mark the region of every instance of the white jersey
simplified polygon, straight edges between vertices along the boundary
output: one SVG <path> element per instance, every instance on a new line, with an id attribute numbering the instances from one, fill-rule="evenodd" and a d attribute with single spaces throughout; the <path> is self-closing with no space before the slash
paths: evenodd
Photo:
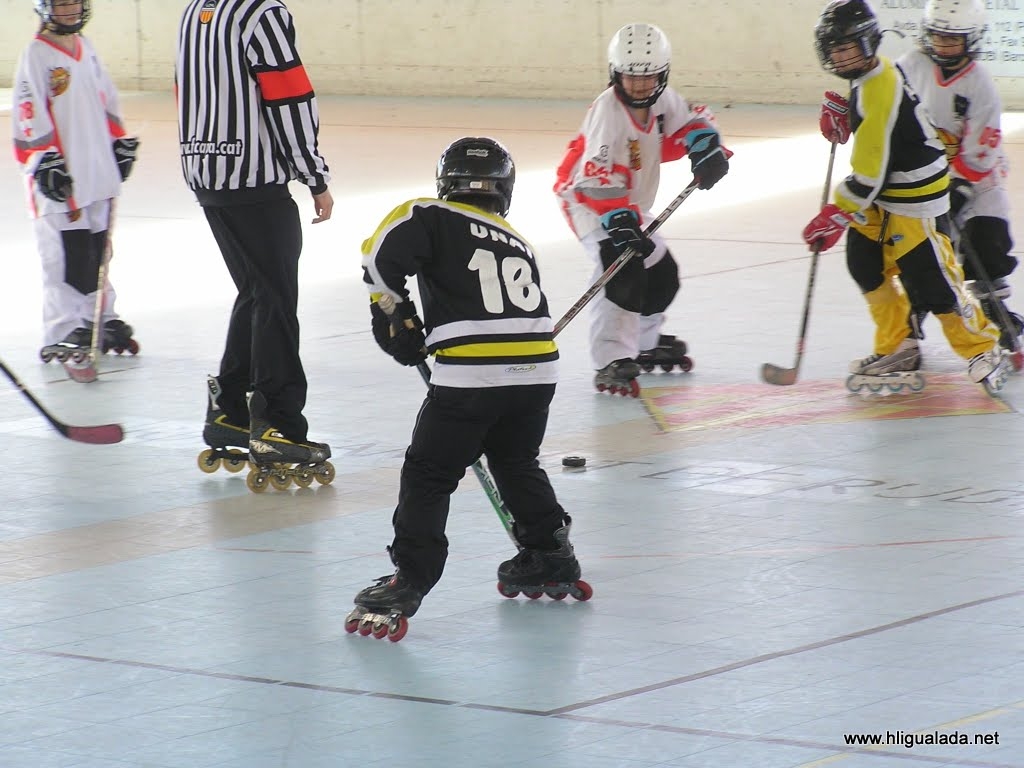
<path id="1" fill-rule="evenodd" d="M 38 34 L 21 54 L 14 83 L 12 119 L 15 156 L 27 176 L 31 212 L 34 217 L 83 209 L 92 203 L 118 196 L 121 184 L 121 177 L 113 151 L 113 139 L 126 136 L 121 119 L 117 92 L 109 75 L 89 41 L 80 35 L 75 37 L 75 51 L 69 52 Z M 72 184 L 72 197 L 65 203 L 54 202 L 37 192 L 33 176 L 41 158 L 47 152 L 59 152 L 65 157 Z"/>
<path id="2" fill-rule="evenodd" d="M 666 88 L 652 107 L 646 125 L 638 124 L 629 108 L 622 103 L 613 87 L 609 87 L 597 97 L 590 107 L 577 137 L 570 143 L 568 151 L 559 167 L 554 191 L 561 199 L 563 210 L 577 236 L 581 239 L 601 226 L 600 216 L 617 208 L 632 207 L 643 219 L 653 208 L 660 181 L 660 165 L 663 159 L 676 159 L 686 152 L 677 148 L 670 158 L 663 155 L 663 140 L 672 138 L 686 126 L 709 125 L 711 115 L 702 107 L 691 108 L 685 99 L 672 88 Z M 673 142 L 665 141 L 666 148 Z"/>
<path id="3" fill-rule="evenodd" d="M 983 65 L 975 61 L 946 79 L 942 69 L 920 50 L 914 50 L 903 55 L 897 62 L 907 81 L 924 105 L 945 146 L 952 176 L 962 178 L 974 184 L 978 194 L 992 187 L 1005 187 L 1008 170 L 1008 162 L 1002 146 L 1001 121 L 1001 104 L 993 79 Z"/>

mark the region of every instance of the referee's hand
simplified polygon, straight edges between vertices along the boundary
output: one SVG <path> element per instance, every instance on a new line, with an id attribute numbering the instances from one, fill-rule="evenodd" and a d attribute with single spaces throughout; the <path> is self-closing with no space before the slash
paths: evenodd
<path id="1" fill-rule="evenodd" d="M 311 223 L 315 224 L 320 223 L 331 218 L 334 202 L 329 189 L 318 195 L 313 195 L 313 198 L 316 216 Z"/>

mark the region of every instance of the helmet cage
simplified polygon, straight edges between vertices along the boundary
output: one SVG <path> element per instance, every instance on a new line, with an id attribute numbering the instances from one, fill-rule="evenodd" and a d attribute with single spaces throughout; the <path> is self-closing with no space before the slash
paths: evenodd
<path id="1" fill-rule="evenodd" d="M 466 137 L 455 141 L 444 150 L 438 162 L 436 174 L 437 196 L 443 200 L 458 202 L 462 199 L 469 201 L 479 198 L 485 198 L 494 205 L 495 212 L 502 217 L 506 216 L 510 207 L 515 179 L 515 168 L 513 160 L 505 147 L 494 139 Z"/>
<path id="2" fill-rule="evenodd" d="M 869 69 L 881 42 L 882 34 L 877 18 L 866 0 L 833 0 L 823 11 L 815 28 L 815 49 L 822 68 L 840 77 L 851 80 L 861 76 Z M 862 68 L 840 70 L 830 56 L 835 47 L 851 42 L 856 43 L 866 65 Z"/>
<path id="3" fill-rule="evenodd" d="M 91 0 L 81 0 L 81 12 L 78 21 L 72 24 L 57 23 L 54 19 L 54 0 L 33 0 L 35 11 L 42 21 L 44 29 L 60 35 L 68 35 L 78 33 L 87 23 L 91 15 Z"/>
<path id="4" fill-rule="evenodd" d="M 920 49 L 939 66 L 950 67 L 957 65 L 965 58 L 976 59 L 987 28 L 985 21 L 985 9 L 980 0 L 929 0 L 925 8 L 922 27 L 923 31 L 919 43 Z M 963 53 L 953 56 L 940 54 L 935 50 L 931 35 L 951 36 L 961 36 L 964 41 Z"/>
<path id="5" fill-rule="evenodd" d="M 608 50 L 609 70 L 609 80 L 621 101 L 631 107 L 644 108 L 652 106 L 664 91 L 667 85 L 671 59 L 671 46 L 661 29 L 652 24 L 637 23 L 626 25 L 617 31 L 610 42 Z M 623 84 L 623 75 L 642 77 L 656 75 L 657 79 L 655 86 L 649 95 L 637 98 L 629 95 Z"/>

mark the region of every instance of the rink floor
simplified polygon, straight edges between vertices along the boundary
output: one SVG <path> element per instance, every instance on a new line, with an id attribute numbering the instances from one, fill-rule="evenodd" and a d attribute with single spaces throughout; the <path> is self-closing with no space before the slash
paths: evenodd
<path id="1" fill-rule="evenodd" d="M 433 193 L 433 167 L 443 146 L 462 135 L 492 135 L 510 146 L 520 171 L 509 221 L 535 246 L 552 310 L 561 315 L 586 288 L 590 270 L 549 194 L 555 168 L 586 104 L 323 99 L 322 146 L 334 173 L 335 219 L 306 230 L 300 305 L 312 437 L 332 444 L 337 477 L 332 486 L 253 495 L 240 475 L 198 472 L 206 372 L 215 372 L 234 291 L 203 217 L 180 178 L 171 95 L 126 94 L 127 121 L 142 137 L 141 160 L 119 203 L 112 274 L 122 316 L 135 327 L 143 352 L 136 358 L 105 357 L 98 383 L 78 385 L 40 361 L 39 265 L 11 153 L 0 154 L 5 300 L 0 307 L 0 355 L 60 419 L 78 424 L 121 422 L 128 435 L 119 446 L 83 446 L 59 438 L 6 382 L 0 404 L 4 459 L 0 509 L 0 763 L 6 768 L 332 768 L 354 765 L 549 768 L 924 768 L 932 766 L 1024 768 L 1024 566 L 1023 379 L 1014 376 L 999 401 L 968 381 L 933 318 L 926 327 L 926 390 L 920 395 L 868 400 L 845 392 L 846 362 L 871 352 L 869 318 L 839 251 L 822 256 L 805 361 L 797 386 L 775 389 L 758 381 L 762 362 L 791 366 L 810 261 L 798 233 L 818 208 L 828 155 L 813 109 L 716 105 L 734 170 L 716 189 L 694 194 L 664 227 L 684 278 L 667 330 L 688 340 L 696 366 L 692 374 L 647 375 L 638 401 L 591 391 L 585 314 L 559 338 L 564 366 L 542 459 L 574 524 L 573 541 L 594 595 L 590 602 L 504 599 L 495 590 L 494 568 L 514 551 L 471 473 L 452 500 L 448 570 L 398 644 L 345 634 L 343 623 L 356 591 L 390 570 L 386 554 L 401 459 L 424 388 L 417 374 L 387 359 L 372 342 L 358 247 L 394 204 Z M 960 735 L 970 744 L 884 744 L 886 733 Z M 686 161 L 664 168 L 660 208 L 690 179 Z M 1011 160 L 1024 169 L 1024 138 L 1017 118 L 1006 122 Z M 851 734 L 881 734 L 880 746 L 847 745 Z M 1012 198 L 1024 212 L 1024 170 L 1013 179 Z M 562 456 L 586 456 L 586 470 L 562 470 Z M 308 194 L 296 192 L 306 223 L 314 216 Z"/>

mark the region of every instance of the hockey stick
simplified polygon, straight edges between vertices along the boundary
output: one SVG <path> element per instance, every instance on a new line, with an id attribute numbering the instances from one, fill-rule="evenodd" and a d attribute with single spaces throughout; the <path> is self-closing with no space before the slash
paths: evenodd
<path id="1" fill-rule="evenodd" d="M 105 299 L 106 276 L 109 262 L 112 257 L 112 239 L 116 202 L 116 198 L 110 200 L 108 219 L 108 224 L 103 256 L 98 267 L 96 300 L 94 308 L 92 334 L 89 356 L 91 364 L 95 367 L 100 351 L 100 346 L 102 342 L 102 330 L 101 325 Z"/>
<path id="2" fill-rule="evenodd" d="M 52 426 L 65 437 L 76 442 L 92 444 L 112 444 L 120 442 L 124 436 L 123 428 L 117 424 L 110 424 L 90 426 L 75 426 L 66 424 L 56 419 L 36 398 L 8 367 L 0 360 L 0 369 Z"/>
<path id="3" fill-rule="evenodd" d="M 809 321 L 809 317 L 819 258 L 821 250 L 817 244 L 812 251 L 810 268 L 804 303 L 802 319 L 797 344 L 795 361 L 792 368 L 785 368 L 769 363 L 764 363 L 761 372 L 762 379 L 767 383 L 780 386 L 792 385 L 796 382 L 798 373 L 804 353 Z M 827 204 L 831 185 L 831 181 L 836 153 L 837 143 L 832 142 L 821 205 L 822 208 Z"/>
<path id="4" fill-rule="evenodd" d="M 507 534 L 519 550 L 523 549 L 515 536 L 513 528 L 514 518 L 502 498 L 493 479 L 483 465 L 479 458 L 470 466 L 482 487 Z M 385 293 L 377 300 L 377 304 L 394 325 L 399 321 L 394 317 L 395 310 L 395 303 L 393 297 Z M 426 362 L 422 361 L 416 367 L 426 385 L 430 386 L 431 371 Z"/>
<path id="5" fill-rule="evenodd" d="M 1024 353 L 1021 349 L 1019 337 L 1013 332 L 1015 325 L 1002 299 L 992 295 L 992 305 L 996 307 L 1001 323 L 1011 338 L 1012 351 L 1009 353 L 1014 370 L 1020 371 L 1024 365 Z M 961 251 L 965 253 L 972 263 L 978 275 L 986 285 L 991 286 L 991 281 L 979 255 L 972 244 L 961 230 L 958 240 L 958 245 Z"/>
<path id="6" fill-rule="evenodd" d="M 615 261 L 601 274 L 595 282 L 563 316 L 554 326 L 553 335 L 557 336 L 561 331 L 603 288 L 625 265 L 629 260 L 638 255 L 637 251 L 630 247 L 617 257 Z M 648 237 L 659 229 L 663 223 L 667 220 L 692 193 L 697 188 L 698 180 L 694 179 L 687 186 L 643 232 Z"/>

